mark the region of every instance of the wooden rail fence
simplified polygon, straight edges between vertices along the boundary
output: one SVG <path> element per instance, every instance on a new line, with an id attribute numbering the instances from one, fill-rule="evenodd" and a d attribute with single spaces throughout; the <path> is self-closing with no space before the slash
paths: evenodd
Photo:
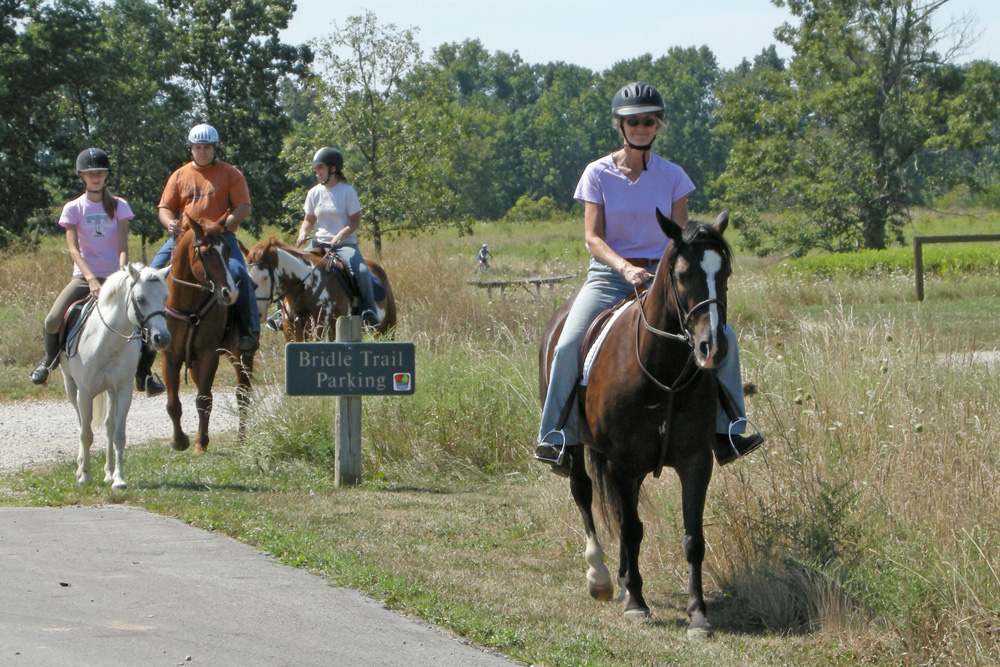
<path id="1" fill-rule="evenodd" d="M 916 295 L 918 301 L 922 301 L 924 297 L 924 276 L 922 250 L 923 244 L 936 243 L 949 243 L 995 241 L 1000 241 L 1000 234 L 981 234 L 979 235 L 959 235 L 937 236 L 918 236 L 913 238 L 914 246 L 915 276 L 916 282 Z"/>
<path id="2" fill-rule="evenodd" d="M 535 297 L 540 297 L 541 284 L 547 284 L 552 292 L 556 283 L 564 281 L 573 277 L 572 275 L 564 275 L 560 276 L 544 277 L 504 280 L 468 280 L 467 283 L 476 287 L 486 289 L 489 298 L 492 298 L 493 289 L 498 289 L 502 298 L 506 298 L 506 291 L 508 287 L 519 288 L 523 288 Z M 531 289 L 532 285 L 534 289 L 533 295 Z"/>

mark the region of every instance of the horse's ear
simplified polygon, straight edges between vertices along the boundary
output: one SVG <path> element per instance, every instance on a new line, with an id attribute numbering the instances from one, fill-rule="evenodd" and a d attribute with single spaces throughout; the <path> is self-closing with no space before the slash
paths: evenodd
<path id="1" fill-rule="evenodd" d="M 189 227 L 195 231 L 196 236 L 203 237 L 205 233 L 203 226 L 199 223 L 192 217 L 186 214 L 187 216 Z"/>
<path id="2" fill-rule="evenodd" d="M 661 228 L 668 238 L 672 240 L 676 244 L 682 243 L 683 233 L 681 226 L 663 214 L 657 206 L 656 211 L 657 219 Z"/>
<path id="3" fill-rule="evenodd" d="M 169 264 L 161 269 L 155 270 L 157 275 L 165 282 L 166 281 L 171 269 L 171 267 Z"/>
<path id="4" fill-rule="evenodd" d="M 237 237 L 237 243 L 242 253 L 245 258 L 249 256 L 249 250 Z"/>
<path id="5" fill-rule="evenodd" d="M 720 212 L 713 224 L 713 228 L 715 228 L 721 235 L 725 231 L 728 225 L 729 219 L 729 209 L 725 209 L 721 212 Z"/>
<path id="6" fill-rule="evenodd" d="M 140 271 L 133 263 L 129 263 L 124 266 L 130 278 L 135 282 L 139 282 L 140 276 Z"/>

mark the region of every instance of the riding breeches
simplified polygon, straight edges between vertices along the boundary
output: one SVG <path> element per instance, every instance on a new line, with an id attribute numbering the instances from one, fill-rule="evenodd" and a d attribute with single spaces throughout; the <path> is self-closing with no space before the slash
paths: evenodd
<path id="1" fill-rule="evenodd" d="M 86 279 L 80 275 L 75 275 L 57 297 L 45 319 L 43 325 L 45 333 L 53 335 L 58 333 L 65 313 L 71 304 L 79 300 L 86 298 L 91 291 Z M 105 278 L 98 278 L 99 282 L 103 285 Z"/>
<path id="2" fill-rule="evenodd" d="M 620 274 L 593 257 L 589 264 L 587 278 L 568 314 L 562 331 L 553 353 L 546 399 L 543 405 L 538 441 L 562 444 L 561 439 L 545 440 L 548 434 L 559 427 L 559 422 L 579 375 L 579 359 L 584 337 L 593 319 L 600 313 L 633 293 L 632 285 Z M 724 361 L 716 372 L 720 380 L 733 397 L 736 409 L 740 417 L 745 417 L 745 409 L 736 334 L 727 323 L 725 329 L 729 350 Z M 567 445 L 579 444 L 579 408 L 574 396 L 573 403 L 568 409 L 566 420 L 562 427 Z M 719 405 L 717 415 L 717 433 L 729 433 L 730 417 Z M 742 423 L 733 427 L 733 433 L 742 433 L 745 427 Z M 651 273 L 656 271 L 656 264 L 647 268 Z"/>

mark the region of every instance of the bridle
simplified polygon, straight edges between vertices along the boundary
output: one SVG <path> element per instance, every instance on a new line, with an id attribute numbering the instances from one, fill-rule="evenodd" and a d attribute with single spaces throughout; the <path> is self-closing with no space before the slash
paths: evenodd
<path id="1" fill-rule="evenodd" d="M 262 261 L 250 263 L 247 266 L 263 266 L 268 275 L 270 283 L 268 298 L 255 296 L 257 303 L 266 301 L 266 307 L 269 308 L 272 303 L 279 303 L 282 310 L 283 318 L 292 315 L 284 301 L 285 297 L 290 293 L 293 287 L 282 291 L 278 287 L 279 282 L 276 273 L 276 267 L 267 265 Z M 301 284 L 304 288 L 307 281 L 311 275 L 321 270 L 320 264 L 325 258 L 328 262 L 328 267 L 330 267 L 329 260 L 334 251 L 332 247 L 316 263 L 308 262 L 311 266 L 306 276 L 302 279 Z M 317 294 L 322 290 L 318 287 L 315 293 Z"/>
<path id="2" fill-rule="evenodd" d="M 693 372 L 683 383 L 679 384 L 694 362 L 694 336 L 691 330 L 695 313 L 714 304 L 720 308 L 720 319 L 723 326 L 726 321 L 726 304 L 721 299 L 715 298 L 706 299 L 686 310 L 680 297 L 673 271 L 677 257 L 675 253 L 667 266 L 667 277 L 674 297 L 675 309 L 681 334 L 677 334 L 657 328 L 649 324 L 646 318 L 643 306 L 648 290 L 640 295 L 637 287 L 633 286 L 639 315 L 636 326 L 635 343 L 635 351 L 637 363 L 644 374 L 652 383 L 662 390 L 670 393 L 678 391 L 688 385 L 697 376 Z M 639 354 L 639 346 L 640 324 L 648 332 L 656 336 L 685 343 L 690 349 L 688 359 L 673 386 L 665 384 L 656 378 L 646 367 Z"/>
<path id="3" fill-rule="evenodd" d="M 95 305 L 99 317 L 103 325 L 109 330 L 123 339 L 127 342 L 131 342 L 133 340 L 140 339 L 144 342 L 149 342 L 149 328 L 148 324 L 151 319 L 158 316 L 166 316 L 165 310 L 154 311 L 144 315 L 134 295 L 134 288 L 138 282 L 133 282 L 128 291 L 128 307 L 132 308 L 135 312 L 137 322 L 134 332 L 127 336 L 119 332 L 106 322 L 101 311 L 99 303 Z"/>
<path id="4" fill-rule="evenodd" d="M 201 263 L 207 284 L 203 283 L 199 278 L 198 283 L 194 283 L 180 279 L 174 276 L 172 271 L 167 275 L 171 280 L 178 284 L 215 294 L 216 287 L 213 281 L 207 277 L 207 271 L 204 272 L 205 254 L 210 251 L 213 246 L 203 240 L 194 242 L 192 246 L 197 261 Z M 198 277 L 192 264 L 192 271 L 197 279 Z"/>

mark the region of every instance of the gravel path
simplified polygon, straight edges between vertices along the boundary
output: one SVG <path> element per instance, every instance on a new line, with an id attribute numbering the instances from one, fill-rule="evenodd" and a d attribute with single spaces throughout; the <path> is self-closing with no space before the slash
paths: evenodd
<path id="1" fill-rule="evenodd" d="M 57 461 L 75 461 L 79 444 L 76 412 L 64 397 L 62 400 L 35 400 L 0 403 L 0 474 L 17 470 L 42 462 Z M 166 411 L 166 396 L 162 395 L 152 398 L 135 392 L 126 423 L 126 457 L 128 445 L 160 439 L 169 439 L 172 433 L 172 425 Z M 213 393 L 214 405 L 210 425 L 210 433 L 235 430 L 237 426 L 235 407 L 235 389 L 226 386 Z M 181 394 L 183 407 L 182 424 L 186 432 L 193 438 L 197 430 L 197 415 L 194 404 L 194 391 Z M 107 446 L 102 428 L 95 436 L 92 452 L 102 451 Z"/>

